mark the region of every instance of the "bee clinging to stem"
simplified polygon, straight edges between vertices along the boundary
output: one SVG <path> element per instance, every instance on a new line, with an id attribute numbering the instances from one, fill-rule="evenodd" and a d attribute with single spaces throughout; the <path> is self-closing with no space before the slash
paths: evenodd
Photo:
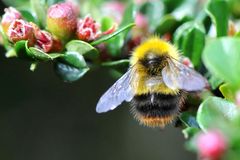
<path id="1" fill-rule="evenodd" d="M 207 86 L 207 82 L 205 78 L 195 71 L 180 62 L 180 55 L 175 47 L 169 43 L 156 37 L 151 37 L 137 47 L 134 51 L 130 60 L 130 66 L 127 72 L 106 91 L 100 99 L 95 110 L 99 113 L 106 112 L 114 109 L 124 101 L 131 102 L 131 111 L 135 117 L 141 124 L 152 127 L 163 127 L 174 120 L 178 116 L 182 106 L 183 106 L 186 92 L 191 91 L 199 91 L 203 89 Z"/>

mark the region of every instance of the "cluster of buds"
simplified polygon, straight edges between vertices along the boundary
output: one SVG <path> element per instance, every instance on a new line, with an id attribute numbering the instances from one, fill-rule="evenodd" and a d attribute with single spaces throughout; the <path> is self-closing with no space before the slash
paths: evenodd
<path id="1" fill-rule="evenodd" d="M 77 39 L 82 40 L 88 42 L 90 42 L 98 38 L 103 35 L 112 33 L 116 29 L 111 28 L 106 32 L 102 33 L 100 29 L 100 24 L 95 21 L 92 17 L 88 16 L 84 18 L 80 19 L 78 19 L 76 10 L 71 3 L 60 3 L 52 6 L 48 9 L 47 24 L 47 29 L 52 33 L 58 37 L 60 39 L 66 42 L 67 41 L 75 36 Z"/>
<path id="2" fill-rule="evenodd" d="M 77 14 L 78 16 L 79 12 L 73 4 L 69 2 L 64 2 L 66 3 L 61 3 L 55 4 L 49 7 L 47 13 L 47 27 L 46 25 L 48 31 L 42 30 L 34 23 L 25 21 L 19 11 L 12 7 L 6 8 L 1 23 L 3 30 L 11 42 L 15 43 L 21 40 L 27 40 L 29 46 L 33 46 L 38 48 L 42 50 L 47 53 L 61 51 L 63 47 L 61 45 L 74 38 L 88 42 L 92 41 L 98 38 L 103 35 L 111 33 L 115 31 L 115 27 L 111 28 L 105 32 L 102 33 L 100 29 L 100 24 L 97 23 L 92 17 L 88 16 L 82 19 L 78 19 Z"/>
<path id="3" fill-rule="evenodd" d="M 14 8 L 10 7 L 5 9 L 5 13 L 3 16 L 1 23 L 4 32 L 7 36 L 10 41 L 14 43 L 15 43 L 22 40 L 27 40 L 28 42 L 28 46 L 33 46 L 38 48 L 46 52 L 60 51 L 62 50 L 62 46 L 60 41 L 55 38 L 52 34 L 44 30 L 40 30 L 37 25 L 31 22 L 30 23 L 24 20 L 22 17 L 21 13 Z"/>

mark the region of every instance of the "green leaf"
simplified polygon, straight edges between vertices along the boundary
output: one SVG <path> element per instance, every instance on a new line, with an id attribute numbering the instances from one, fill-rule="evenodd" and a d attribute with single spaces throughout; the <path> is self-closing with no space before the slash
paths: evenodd
<path id="1" fill-rule="evenodd" d="M 215 24 L 217 33 L 217 37 L 226 36 L 228 31 L 228 27 L 229 13 L 229 8 L 227 0 L 209 0 L 209 1 L 206 7 L 206 11 L 209 15 L 211 18 L 213 23 Z"/>
<path id="2" fill-rule="evenodd" d="M 69 51 L 65 53 L 63 58 L 59 59 L 65 63 L 77 68 L 85 68 L 87 66 L 85 61 L 82 55 L 77 52 Z"/>
<path id="3" fill-rule="evenodd" d="M 37 16 L 38 23 L 41 27 L 45 27 L 46 25 L 47 9 L 47 3 L 46 5 L 45 0 L 31 0 L 31 5 L 33 11 L 34 11 L 36 18 Z"/>
<path id="4" fill-rule="evenodd" d="M 21 13 L 23 17 L 26 21 L 35 23 L 36 24 L 37 23 L 35 18 L 31 12 L 27 10 L 20 10 Z"/>
<path id="5" fill-rule="evenodd" d="M 160 20 L 164 13 L 164 5 L 162 1 L 149 1 L 145 3 L 141 6 L 140 11 L 143 14 L 147 17 L 150 30 L 151 31 L 157 30 L 156 29 L 156 28 L 159 24 L 159 20 Z"/>
<path id="6" fill-rule="evenodd" d="M 196 22 L 186 34 L 183 38 L 183 42 L 182 50 L 184 54 L 184 55 L 188 56 L 191 60 L 194 66 L 199 67 L 200 67 L 201 62 L 201 58 L 202 52 L 204 48 L 205 42 L 205 33 L 203 28 L 204 27 L 198 24 Z"/>
<path id="7" fill-rule="evenodd" d="M 230 38 L 226 37 L 228 38 L 222 38 L 210 41 L 205 47 L 204 51 L 203 52 L 203 61 L 205 65 L 212 74 L 218 77 L 220 77 L 226 82 L 228 82 L 235 86 L 240 87 L 240 58 L 240 39 L 236 38 Z"/>
<path id="8" fill-rule="evenodd" d="M 54 59 L 64 56 L 63 55 L 63 54 L 56 53 L 50 54 L 51 53 L 46 53 L 39 49 L 38 48 L 30 47 L 28 51 L 27 49 L 28 55 L 29 55 L 34 59 L 41 61 L 55 60 Z"/>
<path id="9" fill-rule="evenodd" d="M 200 24 L 192 22 L 187 22 L 177 29 L 174 39 L 175 44 L 177 44 L 178 48 L 182 51 L 184 55 L 190 58 L 192 62 L 195 67 L 199 68 L 201 64 L 201 58 L 202 52 L 204 48 L 205 42 L 205 34 L 204 27 Z"/>
<path id="10" fill-rule="evenodd" d="M 32 60 L 34 59 L 30 56 L 29 55 L 27 52 L 28 47 L 27 46 L 28 42 L 26 40 L 22 40 L 17 42 L 14 44 L 14 49 L 17 55 L 17 57 L 18 57 L 22 59 L 31 60 Z"/>
<path id="11" fill-rule="evenodd" d="M 87 66 L 83 68 L 77 68 L 70 65 L 58 62 L 55 65 L 55 70 L 57 74 L 63 81 L 68 82 L 73 82 L 79 79 L 86 74 L 89 69 Z"/>
<path id="12" fill-rule="evenodd" d="M 226 83 L 222 85 L 219 87 L 219 89 L 224 97 L 228 100 L 234 102 L 235 100 L 235 95 L 237 91 L 237 88 L 236 88 L 230 84 L 228 83 Z"/>
<path id="13" fill-rule="evenodd" d="M 159 35 L 163 35 L 165 33 L 170 32 L 170 33 L 177 27 L 178 23 L 178 22 L 174 16 L 170 15 L 164 15 L 166 16 L 162 17 L 159 23 L 156 28 L 155 33 Z"/>
<path id="14" fill-rule="evenodd" d="M 187 139 L 189 139 L 195 136 L 200 130 L 200 129 L 192 127 L 188 127 L 182 130 L 183 135 L 184 133 L 184 138 Z"/>
<path id="15" fill-rule="evenodd" d="M 178 27 L 176 31 L 174 33 L 174 37 L 173 39 L 174 43 L 177 47 L 177 48 L 181 49 L 183 44 L 183 39 L 185 36 L 188 31 L 189 33 L 190 28 L 193 26 L 193 22 L 191 21 L 192 22 L 187 22 Z"/>
<path id="16" fill-rule="evenodd" d="M 205 130 L 209 128 L 218 126 L 220 122 L 221 123 L 226 123 L 232 120 L 238 116 L 239 112 L 238 108 L 232 103 L 228 101 L 218 97 L 209 97 L 203 102 L 202 103 L 199 108 L 197 114 L 197 121 L 201 129 Z"/>
<path id="17" fill-rule="evenodd" d="M 77 40 L 73 40 L 69 42 L 66 45 L 67 52 L 68 51 L 78 52 L 79 54 L 84 56 L 85 58 L 93 60 L 97 59 L 99 57 L 99 53 L 98 50 L 88 43 L 87 43 L 83 41 Z"/>
<path id="18" fill-rule="evenodd" d="M 134 26 L 136 25 L 134 23 L 130 23 L 132 24 L 129 24 L 121 28 L 120 28 L 113 33 L 108 35 L 106 35 L 90 43 L 90 44 L 94 46 L 102 43 L 107 41 L 123 32 L 133 27 Z"/>
<path id="19" fill-rule="evenodd" d="M 127 6 L 124 12 L 122 21 L 121 22 L 119 27 L 123 27 L 131 23 L 134 23 L 135 18 L 137 10 L 136 5 L 132 2 L 130 2 Z M 126 36 L 127 32 L 125 30 L 124 36 Z"/>

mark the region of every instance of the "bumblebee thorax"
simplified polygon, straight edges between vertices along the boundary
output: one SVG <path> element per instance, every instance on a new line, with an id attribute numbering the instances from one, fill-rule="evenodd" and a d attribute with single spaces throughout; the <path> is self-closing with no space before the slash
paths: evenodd
<path id="1" fill-rule="evenodd" d="M 162 69 L 166 66 L 167 62 L 167 56 L 165 55 L 159 55 L 152 52 L 150 52 L 144 56 L 145 57 L 139 60 L 140 65 L 142 65 L 150 76 L 151 74 L 152 76 L 161 74 Z"/>

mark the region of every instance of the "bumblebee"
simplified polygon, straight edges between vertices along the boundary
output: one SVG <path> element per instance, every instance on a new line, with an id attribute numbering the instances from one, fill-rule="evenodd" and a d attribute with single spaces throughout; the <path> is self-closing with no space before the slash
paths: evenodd
<path id="1" fill-rule="evenodd" d="M 142 124 L 151 127 L 160 127 L 162 128 L 177 118 L 184 103 L 186 92 L 191 91 L 199 91 L 203 89 L 207 86 L 207 82 L 205 78 L 192 69 L 180 62 L 180 55 L 175 47 L 169 43 L 156 37 L 151 37 L 138 46 L 134 51 L 130 60 L 130 66 L 127 72 L 118 80 L 103 94 L 98 103 L 96 109 L 98 113 L 106 112 L 114 109 L 120 105 L 124 101 L 131 102 L 131 111 L 136 119 Z"/>

